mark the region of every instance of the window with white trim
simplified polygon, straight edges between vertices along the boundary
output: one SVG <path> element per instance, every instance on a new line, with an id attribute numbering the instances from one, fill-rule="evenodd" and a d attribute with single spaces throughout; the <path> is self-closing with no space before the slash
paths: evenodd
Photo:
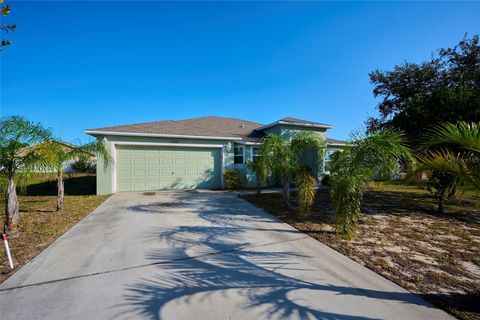
<path id="1" fill-rule="evenodd" d="M 323 172 L 329 172 L 330 170 L 330 164 L 331 156 L 335 150 L 327 149 L 325 152 L 324 158 L 323 161 Z"/>
<path id="2" fill-rule="evenodd" d="M 251 156 L 252 160 L 254 160 L 258 157 L 260 156 L 260 148 L 258 147 L 252 147 L 252 151 Z"/>
<path id="3" fill-rule="evenodd" d="M 244 146 L 240 145 L 235 145 L 234 148 L 234 164 L 244 164 Z"/>

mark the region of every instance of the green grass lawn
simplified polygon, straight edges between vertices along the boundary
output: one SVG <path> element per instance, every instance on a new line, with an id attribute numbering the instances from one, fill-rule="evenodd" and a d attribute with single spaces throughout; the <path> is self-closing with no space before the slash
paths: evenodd
<path id="1" fill-rule="evenodd" d="M 56 182 L 50 181 L 48 177 L 38 176 L 32 178 L 25 195 L 19 195 L 20 209 L 20 222 L 19 226 L 21 234 L 18 238 L 9 240 L 10 247 L 15 267 L 11 272 L 9 269 L 4 246 L 0 246 L 0 282 L 2 282 L 27 262 L 34 257 L 109 197 L 107 196 L 95 196 L 95 175 L 85 174 L 75 174 L 66 177 L 65 184 L 65 210 L 56 212 Z M 0 200 L 0 210 L 4 211 L 5 202 L 3 196 Z"/>
<path id="2" fill-rule="evenodd" d="M 373 183 L 365 194 L 358 229 L 353 241 L 340 240 L 335 233 L 335 217 L 329 201 L 328 190 L 319 190 L 312 211 L 309 215 L 299 215 L 294 201 L 292 210 L 282 209 L 281 194 L 248 195 L 243 197 L 307 234 L 407 289 L 423 296 L 431 302 L 462 319 L 480 319 L 480 197 L 475 192 L 467 191 L 461 200 L 448 202 L 445 215 L 438 215 L 435 210 L 435 205 L 423 188 L 411 185 L 405 186 L 395 184 Z"/>

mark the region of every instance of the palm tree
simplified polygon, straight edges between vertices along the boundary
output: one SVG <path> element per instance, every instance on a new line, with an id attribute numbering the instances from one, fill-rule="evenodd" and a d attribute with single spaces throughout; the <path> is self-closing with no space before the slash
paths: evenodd
<path id="1" fill-rule="evenodd" d="M 260 195 L 261 193 L 260 187 L 262 183 L 263 182 L 267 179 L 268 175 L 268 169 L 266 166 L 266 162 L 261 160 L 262 159 L 258 156 L 253 159 L 246 162 L 246 164 L 249 170 L 255 174 L 255 182 L 257 193 L 257 195 Z"/>
<path id="2" fill-rule="evenodd" d="M 386 131 L 378 131 L 365 134 L 358 132 L 352 133 L 350 142 L 343 151 L 338 151 L 331 155 L 331 181 L 330 194 L 332 205 L 335 211 L 336 217 L 336 229 L 338 234 L 342 237 L 348 239 L 352 238 L 356 229 L 357 220 L 360 213 L 360 207 L 364 192 L 368 182 L 376 176 L 387 176 L 398 167 L 399 160 L 411 158 L 411 153 L 405 142 L 403 133 L 395 131 L 384 130 Z"/>
<path id="3" fill-rule="evenodd" d="M 110 153 L 104 143 L 97 141 L 81 145 L 68 144 L 57 141 L 48 141 L 42 145 L 38 153 L 42 156 L 50 168 L 54 169 L 57 182 L 57 211 L 64 209 L 64 184 L 63 177 L 65 165 L 68 161 L 77 160 L 83 157 L 89 157 L 93 154 L 100 156 L 104 159 L 104 165 L 107 166 L 111 159 Z"/>
<path id="4" fill-rule="evenodd" d="M 33 149 L 28 149 L 26 147 L 47 141 L 51 139 L 51 131 L 45 128 L 39 123 L 34 123 L 21 116 L 12 116 L 0 118 L 0 172 L 7 180 L 5 211 L 4 232 L 11 237 L 17 237 L 19 234 L 18 228 L 19 216 L 19 204 L 16 189 L 16 182 L 22 182 L 31 172 L 44 164 L 42 157 Z"/>
<path id="5" fill-rule="evenodd" d="M 459 181 L 464 182 L 474 187 L 475 189 L 480 190 L 480 123 L 469 123 L 461 121 L 456 124 L 446 123 L 435 126 L 428 131 L 421 146 L 426 152 L 418 156 L 419 165 L 416 171 L 440 171 L 448 173 L 456 177 Z"/>
<path id="6" fill-rule="evenodd" d="M 296 173 L 295 181 L 297 190 L 297 200 L 300 213 L 309 213 L 310 209 L 314 202 L 316 194 L 316 179 L 312 175 L 309 167 L 304 165 L 304 166 L 299 167 Z"/>
<path id="7" fill-rule="evenodd" d="M 273 174 L 280 177 L 283 189 L 282 194 L 284 207 L 290 209 L 290 192 L 289 185 L 292 180 L 300 170 L 304 169 L 304 165 L 301 160 L 303 155 L 310 150 L 315 150 L 318 154 L 317 158 L 322 159 L 325 144 L 323 139 L 319 134 L 312 132 L 301 132 L 294 135 L 291 140 L 286 140 L 279 136 L 267 136 L 264 140 L 259 152 L 260 156 L 259 161 L 263 162 L 263 166 L 267 169 L 269 174 Z"/>

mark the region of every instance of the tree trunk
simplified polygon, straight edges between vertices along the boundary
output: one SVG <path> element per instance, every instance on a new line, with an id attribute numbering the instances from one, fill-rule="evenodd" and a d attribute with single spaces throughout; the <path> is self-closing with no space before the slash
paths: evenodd
<path id="1" fill-rule="evenodd" d="M 441 214 L 444 214 L 444 202 L 443 198 L 441 199 L 439 199 L 438 203 L 437 212 Z"/>
<path id="2" fill-rule="evenodd" d="M 64 184 L 62 171 L 59 171 L 57 177 L 57 211 L 65 209 L 64 208 Z"/>
<path id="3" fill-rule="evenodd" d="M 6 196 L 4 231 L 10 238 L 15 238 L 19 236 L 18 224 L 19 220 L 19 204 L 17 195 L 16 190 L 16 186 L 13 177 L 8 177 L 8 187 L 7 191 Z"/>
<path id="4" fill-rule="evenodd" d="M 289 182 L 290 182 L 288 178 L 284 178 L 282 179 L 283 187 L 283 201 L 285 208 L 290 209 L 290 197 Z"/>
<path id="5" fill-rule="evenodd" d="M 454 185 L 450 187 L 448 191 L 449 191 L 447 197 L 451 200 L 455 201 L 459 200 L 457 198 L 457 189 L 456 185 Z"/>
<path id="6" fill-rule="evenodd" d="M 444 214 L 444 196 L 445 192 L 442 192 L 439 197 L 438 199 L 438 203 L 436 204 L 438 204 L 437 211 L 439 214 Z"/>
<path id="7" fill-rule="evenodd" d="M 258 175 L 257 173 L 255 178 L 256 180 L 256 193 L 258 197 L 261 195 L 260 184 L 258 177 Z"/>

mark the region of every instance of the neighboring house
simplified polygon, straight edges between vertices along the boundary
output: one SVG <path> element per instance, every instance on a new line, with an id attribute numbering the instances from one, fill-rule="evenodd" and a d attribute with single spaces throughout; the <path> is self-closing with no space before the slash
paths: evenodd
<path id="1" fill-rule="evenodd" d="M 105 142 L 111 150 L 113 160 L 108 166 L 104 166 L 102 159 L 98 158 L 97 171 L 97 194 L 106 194 L 125 191 L 140 191 L 166 189 L 224 189 L 224 170 L 239 169 L 245 186 L 254 186 L 255 177 L 245 166 L 246 161 L 255 157 L 264 137 L 268 135 L 278 135 L 289 140 L 296 132 L 308 130 L 316 132 L 327 140 L 327 156 L 333 151 L 343 148 L 346 142 L 327 138 L 326 133 L 332 126 L 315 122 L 291 118 L 285 118 L 266 125 L 240 119 L 216 117 L 203 117 L 177 121 L 172 120 L 90 129 L 85 132 Z M 305 155 L 305 163 L 309 164 L 314 174 L 319 178 L 325 173 L 324 166 L 327 161 L 316 159 L 316 153 L 312 151 Z"/>
<path id="2" fill-rule="evenodd" d="M 74 163 L 80 159 L 72 159 L 70 160 L 65 162 L 63 167 L 63 171 L 66 173 L 73 173 L 78 172 L 73 166 Z M 72 149 L 76 146 L 72 144 L 64 141 L 58 140 L 54 140 L 53 142 L 60 145 L 62 147 L 68 149 Z M 36 173 L 37 172 L 41 172 L 50 173 L 55 172 L 55 168 L 37 168 L 39 169 L 34 169 Z M 96 155 L 92 153 L 88 153 L 90 154 L 88 161 L 94 163 L 96 163 Z M 20 150 L 20 154 L 22 150 L 27 149 L 36 148 L 44 144 L 45 142 L 44 143 L 33 145 Z"/>

